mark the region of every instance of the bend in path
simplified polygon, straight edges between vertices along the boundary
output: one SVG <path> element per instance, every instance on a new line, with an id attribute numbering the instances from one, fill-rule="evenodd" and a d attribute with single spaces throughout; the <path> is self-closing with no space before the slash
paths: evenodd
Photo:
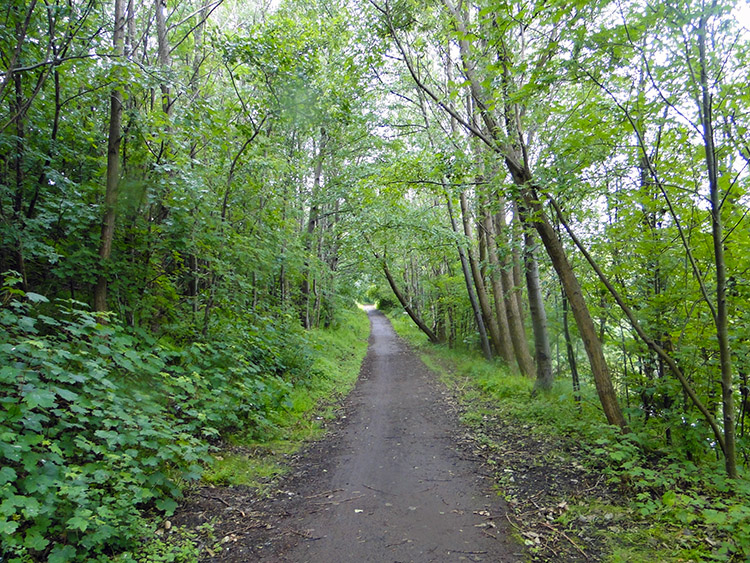
<path id="1" fill-rule="evenodd" d="M 288 506 L 288 517 L 277 527 L 293 531 L 298 540 L 282 552 L 261 560 L 301 563 L 471 561 L 514 562 L 523 560 L 521 547 L 508 536 L 502 502 L 479 476 L 477 463 L 461 454 L 456 442 L 459 426 L 437 379 L 394 332 L 387 318 L 378 311 L 369 310 L 371 325 L 370 345 L 358 382 L 349 399 L 349 417 L 342 429 L 338 440 L 322 444 L 326 455 L 316 457 L 321 464 L 312 469 L 297 497 L 303 501 Z"/>

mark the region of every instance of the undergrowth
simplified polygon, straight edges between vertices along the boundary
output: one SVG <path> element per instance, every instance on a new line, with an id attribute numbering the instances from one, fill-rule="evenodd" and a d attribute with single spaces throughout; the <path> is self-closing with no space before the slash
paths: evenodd
<path id="1" fill-rule="evenodd" d="M 406 318 L 394 314 L 393 323 L 398 333 L 423 351 L 423 360 L 460 394 L 466 410 L 464 417 L 468 424 L 493 416 L 498 418 L 498 424 L 517 424 L 533 435 L 559 438 L 562 443 L 573 444 L 576 458 L 570 461 L 587 471 L 604 475 L 621 500 L 617 505 L 603 503 L 601 499 L 579 499 L 557 519 L 563 526 L 575 518 L 584 523 L 598 520 L 604 523 L 589 532 L 600 535 L 609 552 L 605 559 L 610 562 L 693 561 L 750 561 L 750 483 L 745 476 L 731 481 L 724 476 L 721 463 L 709 448 L 691 461 L 658 439 L 664 430 L 653 423 L 647 426 L 633 416 L 631 433 L 624 435 L 605 423 L 593 387 L 582 388 L 580 402 L 576 402 L 569 382 L 558 381 L 548 395 L 533 395 L 533 380 L 510 374 L 505 366 L 487 362 L 477 354 L 428 344 L 425 338 Z"/>
<path id="2" fill-rule="evenodd" d="M 355 379 L 363 348 L 352 345 L 367 321 L 363 313 L 345 313 L 341 326 L 329 332 L 304 333 L 294 322 L 258 315 L 219 321 L 207 339 L 182 341 L 159 338 L 121 324 L 113 317 L 105 324 L 83 304 L 72 300 L 50 302 L 43 295 L 18 290 L 20 279 L 10 274 L 0 290 L 0 560 L 4 563 L 91 561 L 189 561 L 194 550 L 189 536 L 172 534 L 170 542 L 158 538 L 159 526 L 176 508 L 186 486 L 199 479 L 216 446 L 232 436 L 259 443 L 300 441 L 317 430 L 304 416 L 328 394 L 342 390 Z M 341 369 L 319 358 L 334 351 L 348 362 Z"/>
<path id="3" fill-rule="evenodd" d="M 309 377 L 291 390 L 284 402 L 284 407 L 272 414 L 273 425 L 264 435 L 258 436 L 252 433 L 237 432 L 228 438 L 228 447 L 215 454 L 204 475 L 204 481 L 218 485 L 245 485 L 254 487 L 262 493 L 267 492 L 275 479 L 286 472 L 285 460 L 287 456 L 297 451 L 304 443 L 322 435 L 324 422 L 333 418 L 341 399 L 346 396 L 356 382 L 362 361 L 366 353 L 369 330 L 369 320 L 362 310 L 342 312 L 336 326 L 325 330 L 312 330 L 308 335 L 314 358 Z"/>

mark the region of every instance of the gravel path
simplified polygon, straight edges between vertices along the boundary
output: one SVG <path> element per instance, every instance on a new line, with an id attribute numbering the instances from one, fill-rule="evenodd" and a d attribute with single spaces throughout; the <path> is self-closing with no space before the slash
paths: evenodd
<path id="1" fill-rule="evenodd" d="M 358 383 L 350 397 L 349 416 L 330 448 L 316 455 L 320 465 L 308 471 L 301 497 L 305 501 L 287 509 L 288 517 L 280 526 L 294 529 L 299 540 L 267 560 L 301 563 L 471 561 L 513 562 L 523 560 L 520 547 L 508 537 L 503 505 L 480 477 L 474 460 L 466 459 L 455 442 L 459 431 L 458 421 L 437 379 L 395 334 L 387 318 L 376 310 L 369 310 L 371 325 L 370 344 Z"/>
<path id="2" fill-rule="evenodd" d="M 491 489 L 491 479 L 457 418 L 457 410 L 446 389 L 396 334 L 384 314 L 369 308 L 371 327 L 369 347 L 357 384 L 345 402 L 337 419 L 328 424 L 326 438 L 307 446 L 290 460 L 291 472 L 277 483 L 278 489 L 270 498 L 259 497 L 255 490 L 245 487 L 203 487 L 193 492 L 174 517 L 174 524 L 194 529 L 209 524 L 214 539 L 206 540 L 207 553 L 202 563 L 346 563 L 377 562 L 382 563 L 478 561 L 504 563 L 525 561 L 522 547 L 510 537 L 505 504 Z M 220 551 L 210 547 L 219 539 Z"/>

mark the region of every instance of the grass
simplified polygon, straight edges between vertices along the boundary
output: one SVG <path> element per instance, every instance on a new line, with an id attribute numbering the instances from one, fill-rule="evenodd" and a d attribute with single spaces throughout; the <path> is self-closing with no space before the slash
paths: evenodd
<path id="1" fill-rule="evenodd" d="M 315 358 L 310 377 L 292 390 L 285 403 L 285 408 L 275 413 L 271 420 L 272 428 L 259 440 L 252 440 L 242 435 L 235 435 L 230 438 L 228 447 L 216 454 L 202 477 L 205 482 L 217 485 L 246 485 L 256 489 L 263 494 L 270 491 L 273 483 L 286 472 L 288 459 L 306 442 L 320 438 L 324 432 L 324 422 L 336 418 L 340 402 L 349 392 L 356 382 L 366 352 L 369 333 L 369 319 L 362 309 L 342 312 L 338 324 L 330 329 L 315 329 L 308 333 Z"/>

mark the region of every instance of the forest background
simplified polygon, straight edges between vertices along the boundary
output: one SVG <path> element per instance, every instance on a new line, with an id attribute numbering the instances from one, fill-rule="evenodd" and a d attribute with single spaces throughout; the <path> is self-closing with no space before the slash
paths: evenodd
<path id="1" fill-rule="evenodd" d="M 679 526 L 713 530 L 709 543 L 690 547 L 717 559 L 743 558 L 750 548 L 750 488 L 747 483 L 750 350 L 750 143 L 750 43 L 744 3 L 698 0 L 662 3 L 631 1 L 294 1 L 272 6 L 226 0 L 137 3 L 132 0 L 8 0 L 0 10 L 0 319 L 0 550 L 9 561 L 108 560 L 133 548 L 153 515 L 173 512 L 184 487 L 202 474 L 209 452 L 231 435 L 269 436 L 293 394 L 316 377 L 316 331 L 345 326 L 355 299 L 375 301 L 385 310 L 403 310 L 431 343 L 482 353 L 500 373 L 531 378 L 535 395 L 576 418 L 598 420 L 615 429 L 599 444 L 639 496 L 644 517 L 657 513 Z"/>

